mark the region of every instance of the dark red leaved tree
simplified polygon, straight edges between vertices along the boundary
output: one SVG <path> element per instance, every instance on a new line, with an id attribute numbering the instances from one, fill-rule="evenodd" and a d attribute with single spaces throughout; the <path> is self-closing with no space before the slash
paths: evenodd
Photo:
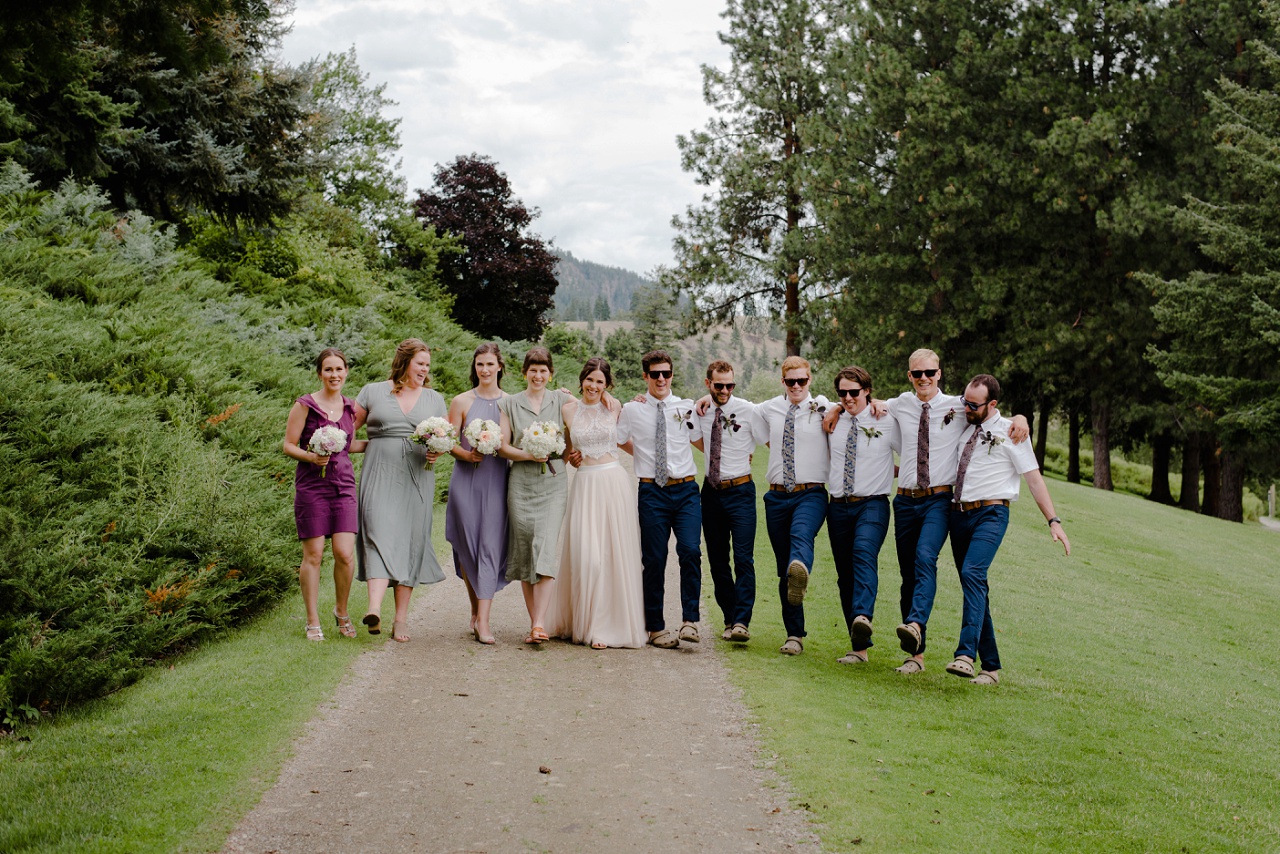
<path id="1" fill-rule="evenodd" d="M 498 337 L 510 340 L 537 340 L 548 323 L 547 314 L 552 308 L 557 281 L 554 273 L 557 260 L 540 236 L 525 231 L 539 211 L 527 208 L 513 193 L 509 182 L 491 158 L 473 153 L 437 167 L 431 191 L 421 191 L 415 205 L 416 216 L 425 224 L 458 236 L 466 252 L 441 260 L 441 283 L 456 297 L 452 315 L 459 325 L 483 337 Z"/>

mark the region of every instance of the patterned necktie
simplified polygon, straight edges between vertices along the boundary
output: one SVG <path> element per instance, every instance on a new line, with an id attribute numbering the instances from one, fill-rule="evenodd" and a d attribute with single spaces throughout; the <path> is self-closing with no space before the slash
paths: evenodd
<path id="1" fill-rule="evenodd" d="M 928 489 L 930 485 L 929 468 L 929 416 L 930 404 L 926 401 L 922 406 L 918 429 L 917 454 L 916 466 L 917 488 L 922 489 Z"/>
<path id="2" fill-rule="evenodd" d="M 723 429 L 722 424 L 722 413 L 721 408 L 717 407 L 714 413 L 710 441 L 710 447 L 708 457 L 707 478 L 713 487 L 719 487 L 721 480 L 720 472 L 721 462 L 722 438 Z"/>
<path id="3" fill-rule="evenodd" d="M 843 496 L 848 497 L 854 495 L 855 471 L 857 452 L 857 444 L 859 429 L 856 418 L 853 417 L 846 441 L 844 455 L 843 482 Z"/>
<path id="4" fill-rule="evenodd" d="M 795 415 L 799 408 L 798 404 L 791 404 L 785 419 L 782 445 L 783 465 L 783 485 L 789 493 L 796 486 L 795 457 Z"/>
<path id="5" fill-rule="evenodd" d="M 980 426 L 975 429 L 973 434 L 965 445 L 961 454 L 959 462 L 953 500 L 958 504 L 961 500 L 961 494 L 967 469 L 982 430 Z"/>
<path id="6" fill-rule="evenodd" d="M 667 448 L 667 439 L 665 409 L 665 401 L 659 401 L 657 407 L 657 423 L 655 437 L 655 474 L 654 481 L 659 486 L 664 488 L 668 481 Z"/>

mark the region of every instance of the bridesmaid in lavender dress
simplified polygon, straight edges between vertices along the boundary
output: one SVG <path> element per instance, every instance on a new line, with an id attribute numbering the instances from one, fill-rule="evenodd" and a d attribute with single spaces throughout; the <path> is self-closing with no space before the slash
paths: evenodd
<path id="1" fill-rule="evenodd" d="M 475 349 L 471 371 L 472 390 L 459 395 L 451 402 L 448 417 L 458 432 L 461 443 L 451 451 L 457 460 L 451 477 L 445 523 L 445 537 L 453 547 L 455 572 L 465 583 L 471 607 L 470 628 L 477 641 L 483 644 L 495 644 L 489 621 L 493 595 L 507 584 L 507 461 L 497 456 L 480 454 L 463 435 L 466 425 L 478 419 L 486 419 L 500 425 L 500 402 L 505 395 L 500 386 L 505 367 L 497 344 L 485 343 Z"/>
<path id="2" fill-rule="evenodd" d="M 352 639 L 357 635 L 348 612 L 348 598 L 353 579 L 355 533 L 357 529 L 357 498 L 355 476 L 348 452 L 363 450 L 364 441 L 353 442 L 356 415 L 354 402 L 340 394 L 349 369 L 344 354 L 336 348 L 327 348 L 316 359 L 317 372 L 323 386 L 319 391 L 297 398 L 289 414 L 283 448 L 285 454 L 298 461 L 296 473 L 295 515 L 298 534 L 303 546 L 303 559 L 299 569 L 300 584 L 306 612 L 306 638 L 315 641 L 324 640 L 318 612 L 319 576 L 326 538 L 332 538 L 336 608 L 334 614 L 339 633 Z M 308 449 L 312 435 L 323 426 L 336 426 L 347 434 L 347 447 L 332 456 L 321 456 Z"/>

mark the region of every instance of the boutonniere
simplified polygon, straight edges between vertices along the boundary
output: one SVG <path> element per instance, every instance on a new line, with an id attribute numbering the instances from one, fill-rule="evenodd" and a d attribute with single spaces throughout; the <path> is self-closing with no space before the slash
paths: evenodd
<path id="1" fill-rule="evenodd" d="M 869 441 L 882 436 L 883 435 L 882 431 L 872 426 L 860 426 L 859 428 L 867 437 Z"/>
<path id="2" fill-rule="evenodd" d="M 736 433 L 740 430 L 742 425 L 736 419 L 736 414 L 732 414 L 726 415 L 722 412 L 718 418 L 723 429 L 731 430 Z"/>
<path id="3" fill-rule="evenodd" d="M 682 424 L 691 430 L 694 429 L 692 418 L 693 413 L 692 409 L 682 411 L 677 408 L 674 411 L 672 417 L 674 422 L 678 425 Z"/>
<path id="4" fill-rule="evenodd" d="M 817 400 L 810 400 L 808 405 L 809 417 L 810 423 L 815 414 L 822 414 L 826 412 L 826 407 L 819 404 Z"/>
<path id="5" fill-rule="evenodd" d="M 951 408 L 946 414 L 943 418 L 943 422 L 944 426 L 948 426 L 954 420 L 956 413 L 955 409 Z"/>
<path id="6" fill-rule="evenodd" d="M 990 454 L 993 449 L 1001 444 L 1005 441 L 1003 437 L 996 436 L 992 432 L 979 429 L 980 437 L 980 443 L 987 446 L 987 453 Z"/>

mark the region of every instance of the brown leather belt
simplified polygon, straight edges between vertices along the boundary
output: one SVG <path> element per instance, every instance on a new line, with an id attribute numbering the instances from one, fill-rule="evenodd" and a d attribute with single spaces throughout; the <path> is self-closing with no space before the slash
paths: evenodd
<path id="1" fill-rule="evenodd" d="M 943 493 L 949 493 L 953 491 L 952 485 L 945 485 L 921 489 L 898 487 L 897 494 L 913 498 L 921 498 Z"/>
<path id="2" fill-rule="evenodd" d="M 856 503 L 877 498 L 887 498 L 887 495 L 871 495 L 867 496 L 850 496 L 830 497 L 831 503 Z"/>
<path id="3" fill-rule="evenodd" d="M 989 506 L 1009 506 L 1011 502 L 1007 499 L 995 499 L 993 500 L 983 500 L 968 502 L 959 502 L 953 505 L 961 512 L 967 512 Z"/>
<path id="4" fill-rule="evenodd" d="M 790 489 L 780 484 L 769 484 L 769 491 L 794 492 L 799 492 L 815 488 L 824 487 L 826 483 L 819 482 L 815 483 L 799 483 Z"/>
<path id="5" fill-rule="evenodd" d="M 718 484 L 710 484 L 714 489 L 721 490 L 738 486 L 752 481 L 752 475 L 748 474 L 740 477 L 734 478 L 727 480 L 723 480 Z"/>
<path id="6" fill-rule="evenodd" d="M 695 476 L 692 475 L 680 478 L 669 478 L 666 483 L 662 488 L 678 485 L 690 482 L 695 480 Z M 654 478 L 639 477 L 638 479 L 640 483 L 649 483 L 657 485 Z"/>

